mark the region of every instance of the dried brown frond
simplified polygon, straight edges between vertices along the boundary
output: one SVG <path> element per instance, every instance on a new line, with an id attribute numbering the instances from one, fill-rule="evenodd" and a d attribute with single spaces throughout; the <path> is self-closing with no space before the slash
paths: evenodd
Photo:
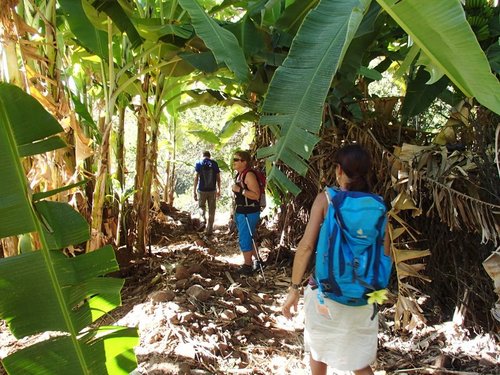
<path id="1" fill-rule="evenodd" d="M 15 14 L 15 8 L 20 0 L 4 0 L 0 2 L 0 22 L 3 26 L 5 35 L 10 35 L 14 33 L 14 24 L 12 19 L 12 15 Z"/>

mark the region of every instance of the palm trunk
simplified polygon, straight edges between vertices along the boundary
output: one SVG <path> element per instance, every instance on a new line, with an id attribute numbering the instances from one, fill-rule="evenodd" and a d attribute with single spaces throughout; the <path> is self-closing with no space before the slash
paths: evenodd
<path id="1" fill-rule="evenodd" d="M 7 69 L 1 75 L 1 81 L 9 82 L 20 87 L 24 88 L 24 83 L 18 66 L 18 62 L 16 52 L 16 45 L 13 41 L 8 38 L 4 38 L 0 32 L 0 38 L 3 39 L 3 51 L 2 58 L 3 64 Z"/>
<path id="2" fill-rule="evenodd" d="M 176 178 L 175 177 L 175 163 L 173 163 L 169 161 L 168 163 L 167 161 L 167 180 L 165 183 L 165 190 L 163 194 L 163 200 L 170 206 L 174 204 L 174 200 L 175 182 Z"/>
<path id="3" fill-rule="evenodd" d="M 176 167 L 175 163 L 168 160 L 166 167 L 166 176 L 165 187 L 163 197 L 164 201 L 169 205 L 173 205 L 174 201 L 174 196 L 176 180 Z M 172 160 L 174 157 L 172 153 Z"/>
<path id="4" fill-rule="evenodd" d="M 138 219 L 141 201 L 141 190 L 144 183 L 144 179 L 146 155 L 146 124 L 147 120 L 145 112 L 145 106 L 141 106 L 139 110 L 137 125 L 138 129 L 137 132 L 136 155 L 136 163 L 134 183 L 134 189 L 135 191 L 133 200 L 132 217 L 128 230 L 129 230 L 130 234 L 127 238 L 127 246 L 129 247 L 136 243 L 136 241 L 138 230 Z"/>
<path id="5" fill-rule="evenodd" d="M 112 123 L 107 124 L 103 135 L 100 153 L 98 168 L 96 176 L 96 181 L 94 189 L 92 203 L 91 226 L 91 238 L 87 245 L 87 252 L 98 249 L 103 243 L 102 227 L 103 217 L 103 212 L 106 189 L 106 183 L 108 178 L 109 164 L 109 140 Z"/>
<path id="6" fill-rule="evenodd" d="M 122 189 L 123 190 L 125 186 L 124 171 L 125 159 L 124 138 L 124 134 L 125 126 L 124 128 L 125 120 L 125 115 L 126 105 L 120 105 L 119 110 L 118 128 L 116 134 L 116 175 Z"/>
<path id="7" fill-rule="evenodd" d="M 54 104 L 59 102 L 59 88 L 58 86 L 60 79 L 57 67 L 57 60 L 58 56 L 57 41 L 55 33 L 56 32 L 55 9 L 55 1 L 49 1 L 45 10 L 44 21 L 45 19 L 45 55 L 47 59 L 47 71 L 46 73 L 49 78 L 47 88 L 50 95 L 54 100 Z"/>
<path id="8" fill-rule="evenodd" d="M 158 143 L 159 125 L 163 108 L 162 102 L 165 79 L 160 73 L 157 77 L 155 89 L 156 93 L 153 108 L 153 112 L 150 117 L 151 118 L 150 127 L 150 137 L 147 148 L 147 152 L 146 165 L 143 183 L 140 196 L 141 200 L 138 213 L 138 225 L 136 246 L 140 254 L 145 254 L 147 242 L 149 238 L 149 214 L 152 203 L 151 195 L 152 189 L 152 185 L 155 179 L 157 172 Z"/>
<path id="9" fill-rule="evenodd" d="M 156 171 L 156 164 L 158 149 L 157 145 L 158 139 L 158 124 L 153 122 L 151 132 L 151 138 L 148 144 L 148 149 L 147 153 L 146 166 L 143 183 L 140 196 L 140 203 L 138 213 L 138 221 L 136 246 L 140 254 L 146 254 L 146 249 L 147 241 L 149 237 L 149 233 L 148 229 L 149 225 L 149 215 L 151 204 L 151 188 Z"/>
<path id="10" fill-rule="evenodd" d="M 115 79 L 113 59 L 112 38 L 113 33 L 111 20 L 108 17 L 108 51 L 109 55 L 108 72 L 108 76 L 109 87 L 104 86 L 105 97 L 107 106 L 105 121 L 105 128 L 103 132 L 98 168 L 96 178 L 96 182 L 93 194 L 91 221 L 91 236 L 90 240 L 87 244 L 87 252 L 98 249 L 103 243 L 102 222 L 103 224 L 103 214 L 108 178 L 110 167 L 110 136 L 112 129 L 112 119 L 115 108 L 115 102 L 113 98 L 113 94 L 115 90 Z M 102 76 L 105 77 L 104 65 L 102 65 Z"/>
<path id="11" fill-rule="evenodd" d="M 121 191 L 122 196 L 125 189 L 124 166 L 125 161 L 124 138 L 124 133 L 125 115 L 126 105 L 120 104 L 119 110 L 118 129 L 115 135 L 116 143 L 116 175 L 120 185 Z M 123 207 L 123 198 L 121 195 L 118 199 L 118 206 L 117 225 L 115 237 L 115 246 L 118 247 L 120 246 L 121 233 L 122 229 Z"/>
<path id="12" fill-rule="evenodd" d="M 0 50 L 1 55 L 0 74 L 0 81 L 8 82 L 25 89 L 25 81 L 18 65 L 18 58 L 16 50 L 17 31 L 13 22 L 14 4 L 11 4 L 12 8 L 2 7 L 3 17 L 0 17 L 2 21 L 2 27 L 0 27 L 0 39 L 2 42 L 2 47 Z M 2 239 L 1 242 L 4 257 L 14 256 L 18 254 L 18 237 L 14 236 L 12 237 Z M 2 65 L 6 70 L 1 69 Z"/>
<path id="13" fill-rule="evenodd" d="M 1 240 L 1 244 L 3 249 L 3 256 L 6 257 L 14 256 L 18 255 L 18 241 L 19 241 L 17 236 L 11 236 L 13 237 L 4 238 Z"/>
<path id="14" fill-rule="evenodd" d="M 2 49 L 0 49 L 1 56 L 0 75 L 1 81 L 8 82 L 24 89 L 26 89 L 25 80 L 18 64 L 18 55 L 16 51 L 16 42 L 18 39 L 18 33 L 15 24 L 13 15 L 15 14 L 15 5 L 13 1 L 12 4 L 4 4 L 0 7 L 3 14 L 0 20 L 2 23 L 2 27 L 0 27 L 0 39 L 2 42 Z M 6 68 L 5 70 L 1 69 L 2 66 Z"/>
<path id="15" fill-rule="evenodd" d="M 173 206 L 174 202 L 174 197 L 176 181 L 176 167 L 175 163 L 173 163 L 171 176 L 168 193 L 169 193 L 168 197 L 168 201 L 167 201 L 169 205 Z"/>
<path id="16" fill-rule="evenodd" d="M 166 161 L 165 172 L 165 182 L 164 186 L 165 186 L 163 193 L 163 201 L 165 201 L 168 205 L 169 203 L 169 185 L 172 173 L 171 168 L 173 167 L 173 163 L 169 160 Z"/>
<path id="17" fill-rule="evenodd" d="M 164 199 L 167 204 L 173 206 L 174 202 L 174 197 L 176 181 L 176 166 L 175 162 L 176 156 L 176 143 L 177 139 L 176 134 L 176 128 L 177 122 L 175 116 L 172 121 L 173 125 L 170 129 L 170 138 L 172 141 L 172 151 L 169 156 L 169 161 L 167 162 L 166 173 L 165 190 L 164 195 Z"/>

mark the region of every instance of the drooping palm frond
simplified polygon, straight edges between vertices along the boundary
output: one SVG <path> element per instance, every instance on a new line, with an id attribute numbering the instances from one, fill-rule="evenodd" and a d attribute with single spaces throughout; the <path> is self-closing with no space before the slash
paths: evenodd
<path id="1" fill-rule="evenodd" d="M 303 176 L 308 170 L 307 161 L 319 139 L 317 135 L 321 125 L 324 102 L 334 76 L 370 2 L 369 0 L 322 0 L 318 6 L 307 15 L 293 42 L 288 56 L 281 67 L 276 72 L 272 80 L 262 109 L 263 115 L 259 124 L 271 126 L 277 139 L 276 144 L 258 150 L 258 158 L 269 158 L 274 164 L 267 178 L 282 191 L 298 194 L 300 189 L 285 176 L 277 167 L 277 162 L 282 161 Z"/>

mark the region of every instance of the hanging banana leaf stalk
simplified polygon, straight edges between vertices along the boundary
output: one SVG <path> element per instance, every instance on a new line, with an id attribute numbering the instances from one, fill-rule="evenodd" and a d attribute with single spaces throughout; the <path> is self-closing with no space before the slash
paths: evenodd
<path id="1" fill-rule="evenodd" d="M 304 176 L 308 169 L 307 161 L 319 139 L 318 134 L 322 120 L 323 106 L 333 77 L 342 61 L 343 57 L 358 28 L 363 16 L 370 4 L 370 0 L 322 0 L 318 6 L 307 15 L 294 40 L 289 53 L 282 66 L 278 68 L 270 84 L 267 97 L 262 108 L 263 115 L 260 125 L 269 125 L 278 139 L 276 144 L 258 150 L 258 158 L 268 158 L 274 165 L 268 175 L 269 181 L 284 192 L 290 192 L 297 195 L 301 190 L 277 168 L 276 163 L 280 160 Z"/>
<path id="2" fill-rule="evenodd" d="M 84 219 L 67 204 L 42 200 L 34 202 L 30 192 L 20 158 L 64 147 L 64 142 L 56 135 L 63 130 L 55 119 L 34 99 L 16 86 L 0 83 L 0 174 L 3 180 L 0 186 L 0 238 L 35 232 L 42 246 L 36 251 L 0 260 L 0 319 L 5 320 L 14 336 L 18 339 L 48 331 L 57 332 L 48 339 L 20 350 L 3 359 L 3 365 L 9 374 L 93 374 L 128 374 L 137 366 L 133 348 L 139 342 L 136 329 L 123 327 L 103 326 L 96 328 L 88 328 L 89 324 L 121 304 L 120 291 L 123 285 L 122 280 L 102 276 L 118 269 L 112 248 L 108 246 L 91 253 L 72 258 L 66 257 L 60 250 L 68 246 L 81 243 L 89 239 L 89 229 Z"/>

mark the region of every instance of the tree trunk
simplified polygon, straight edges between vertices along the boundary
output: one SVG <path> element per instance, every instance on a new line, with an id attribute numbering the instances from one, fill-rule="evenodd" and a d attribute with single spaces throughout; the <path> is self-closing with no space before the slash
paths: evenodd
<path id="1" fill-rule="evenodd" d="M 146 155 L 146 124 L 147 120 L 145 110 L 145 106 L 141 106 L 139 110 L 138 121 L 136 157 L 136 171 L 134 182 L 134 190 L 135 190 L 133 202 L 132 217 L 129 227 L 129 231 L 130 235 L 127 239 L 127 245 L 130 246 L 136 243 L 136 241 L 138 230 L 138 225 L 142 191 L 141 190 L 144 183 L 144 179 Z"/>
<path id="2" fill-rule="evenodd" d="M 45 48 L 45 56 L 47 60 L 47 65 L 41 65 L 46 66 L 46 70 L 45 74 L 51 79 L 47 81 L 47 89 L 50 96 L 54 99 L 54 103 L 59 103 L 59 87 L 60 81 L 58 65 L 57 61 L 58 57 L 57 41 L 56 37 L 55 2 L 50 2 L 50 7 L 48 6 L 45 10 L 44 18 L 45 24 L 45 43 L 43 44 Z"/>
<path id="3" fill-rule="evenodd" d="M 3 37 L 0 32 L 0 38 L 4 39 L 3 46 L 4 51 L 3 54 L 3 59 L 6 70 L 2 74 L 0 78 L 4 81 L 11 83 L 25 89 L 24 82 L 21 75 L 19 70 L 17 57 L 16 52 L 16 43 L 8 38 Z"/>
<path id="4" fill-rule="evenodd" d="M 19 38 L 18 32 L 14 20 L 15 8 L 13 2 L 10 9 L 3 14 L 0 18 L 2 25 L 0 28 L 0 39 L 2 44 L 2 48 L 0 56 L 1 60 L 0 68 L 0 80 L 6 82 L 13 84 L 25 90 L 26 88 L 26 81 L 24 76 L 22 73 L 18 64 L 18 55 L 16 49 L 16 42 Z M 5 70 L 1 68 L 3 66 Z"/>
<path id="5" fill-rule="evenodd" d="M 120 102 L 119 109 L 118 128 L 115 134 L 116 166 L 116 179 L 118 180 L 120 187 L 120 196 L 117 197 L 118 203 L 117 226 L 115 236 L 115 245 L 118 249 L 120 245 L 121 233 L 122 229 L 127 227 L 122 227 L 125 186 L 124 168 L 125 164 L 124 136 L 126 104 Z"/>
<path id="6" fill-rule="evenodd" d="M 124 175 L 125 157 L 124 141 L 125 119 L 125 115 L 126 105 L 119 105 L 119 111 L 118 128 L 116 134 L 116 177 L 120 184 L 122 191 L 125 187 L 125 179 Z"/>
<path id="7" fill-rule="evenodd" d="M 18 255 L 18 237 L 14 236 L 5 238 L 1 239 L 3 251 L 3 256 L 6 257 L 14 256 Z"/>
<path id="8" fill-rule="evenodd" d="M 161 118 L 162 102 L 162 93 L 164 80 L 160 76 L 156 86 L 156 93 L 154 107 L 154 111 L 151 116 L 150 129 L 150 138 L 147 144 L 147 154 L 145 168 L 144 178 L 140 196 L 140 204 L 138 207 L 138 222 L 136 246 L 140 254 L 145 254 L 146 250 L 146 246 L 149 238 L 149 212 L 152 205 L 151 193 L 152 191 L 152 185 L 155 179 L 157 170 L 158 146 L 159 123 Z"/>
<path id="9" fill-rule="evenodd" d="M 169 160 L 166 166 L 166 175 L 165 188 L 163 196 L 164 201 L 169 205 L 173 206 L 174 202 L 174 198 L 176 179 L 176 167 L 175 163 L 174 163 Z"/>
<path id="10" fill-rule="evenodd" d="M 25 90 L 25 78 L 20 69 L 18 63 L 18 55 L 16 49 L 16 42 L 19 38 L 15 24 L 13 21 L 14 7 L 1 17 L 2 23 L 2 27 L 0 27 L 0 39 L 2 44 L 2 48 L 0 56 L 0 81 L 8 82 L 17 86 Z M 12 236 L 1 240 L 1 244 L 3 249 L 3 256 L 6 257 L 18 255 L 18 236 Z M 5 69 L 1 69 L 3 65 Z"/>
<path id="11" fill-rule="evenodd" d="M 138 221 L 136 246 L 140 254 L 146 254 L 146 248 L 149 236 L 149 213 L 151 205 L 151 188 L 156 172 L 156 164 L 158 149 L 157 145 L 158 139 L 158 124 L 153 122 L 151 132 L 151 138 L 148 143 L 147 157 L 143 183 L 140 196 L 140 204 L 138 208 Z"/>
<path id="12" fill-rule="evenodd" d="M 177 122 L 175 116 L 173 118 L 173 125 L 170 129 L 170 138 L 172 141 L 172 151 L 169 155 L 166 171 L 166 179 L 165 184 L 164 199 L 167 204 L 173 206 L 174 202 L 174 197 L 176 181 L 176 166 L 175 162 L 176 156 L 176 128 Z"/>
<path id="13" fill-rule="evenodd" d="M 92 202 L 91 227 L 91 238 L 87 245 L 87 252 L 88 252 L 98 249 L 103 243 L 102 229 L 103 215 L 106 187 L 106 183 L 108 179 L 109 163 L 109 141 L 112 124 L 111 122 L 105 126 L 106 128 L 103 134 L 102 142 L 98 167 L 96 175 L 96 180 Z"/>
<path id="14" fill-rule="evenodd" d="M 172 164 L 170 160 L 166 160 L 165 175 L 165 182 L 164 186 L 165 186 L 163 193 L 163 199 L 167 204 L 171 203 L 169 201 L 169 184 L 171 177 L 172 173 L 171 168 L 172 168 Z M 166 157 L 169 159 L 169 156 Z"/>

